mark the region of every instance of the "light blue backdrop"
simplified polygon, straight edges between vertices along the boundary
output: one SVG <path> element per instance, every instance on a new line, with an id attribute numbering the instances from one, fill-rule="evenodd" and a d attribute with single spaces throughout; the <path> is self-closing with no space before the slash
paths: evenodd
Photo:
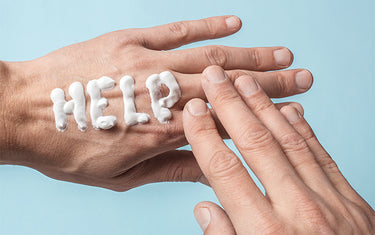
<path id="1" fill-rule="evenodd" d="M 281 45 L 289 47 L 295 54 L 294 68 L 305 67 L 311 70 L 315 79 L 312 89 L 305 95 L 286 99 L 301 102 L 306 110 L 306 116 L 324 145 L 332 155 L 349 181 L 371 205 L 375 207 L 375 123 L 375 38 L 375 8 L 373 0 L 351 1 L 336 0 L 262 1 L 258 0 L 172 1 L 160 0 L 156 1 L 134 0 L 79 1 L 75 0 L 54 1 L 40 0 L 0 0 L 0 60 L 24 60 L 36 58 L 63 46 L 82 41 L 113 30 L 132 27 L 146 27 L 180 20 L 195 19 L 216 15 L 234 14 L 242 18 L 243 29 L 234 36 L 214 41 L 198 43 L 194 45 L 220 44 L 249 47 Z M 31 169 L 13 166 L 1 166 L 0 171 L 0 235 L 36 234 L 41 235 L 56 234 L 201 234 L 200 230 L 194 219 L 192 211 L 195 204 L 202 200 L 216 200 L 212 191 L 205 186 L 191 183 L 163 183 L 145 186 L 123 193 L 118 193 L 107 190 L 52 180 Z"/>

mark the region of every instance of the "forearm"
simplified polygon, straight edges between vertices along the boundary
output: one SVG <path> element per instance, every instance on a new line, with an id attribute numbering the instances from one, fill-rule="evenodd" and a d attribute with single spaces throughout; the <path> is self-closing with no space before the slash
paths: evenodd
<path id="1" fill-rule="evenodd" d="M 0 164 L 5 164 L 6 162 L 7 155 L 9 155 L 10 140 L 9 139 L 10 137 L 8 131 L 10 129 L 8 120 L 9 118 L 7 108 L 7 102 L 8 104 L 7 96 L 7 92 L 10 81 L 9 68 L 7 63 L 2 61 L 0 61 L 0 129 L 1 127 L 0 136 Z"/>

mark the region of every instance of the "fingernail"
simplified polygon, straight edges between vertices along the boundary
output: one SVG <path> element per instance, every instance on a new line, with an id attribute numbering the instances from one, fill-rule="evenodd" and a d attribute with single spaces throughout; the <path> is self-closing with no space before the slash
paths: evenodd
<path id="1" fill-rule="evenodd" d="M 290 63 L 291 59 L 291 55 L 288 49 L 284 48 L 276 50 L 273 52 L 275 61 L 277 65 L 282 66 L 288 66 Z"/>
<path id="2" fill-rule="evenodd" d="M 202 100 L 196 99 L 192 99 L 188 104 L 187 108 L 190 113 L 194 116 L 200 116 L 207 113 L 208 109 L 207 110 L 207 106 Z"/>
<path id="3" fill-rule="evenodd" d="M 257 83 L 252 77 L 248 76 L 240 76 L 236 81 L 236 86 L 240 93 L 245 96 L 249 96 L 255 93 L 259 90 L 259 87 Z"/>
<path id="4" fill-rule="evenodd" d="M 234 16 L 232 16 L 227 18 L 226 17 L 225 21 L 228 28 L 232 29 L 237 28 L 238 24 L 238 18 Z"/>
<path id="5" fill-rule="evenodd" d="M 291 106 L 290 106 L 286 108 L 285 107 L 284 112 L 283 112 L 287 119 L 290 123 L 293 123 L 299 120 L 302 116 L 298 111 L 297 109 Z"/>
<path id="6" fill-rule="evenodd" d="M 292 104 L 288 104 L 290 105 L 297 109 L 297 110 L 301 116 L 304 116 L 304 110 L 302 106 L 303 105 L 301 105 L 297 103 L 290 103 Z"/>
<path id="7" fill-rule="evenodd" d="M 210 185 L 207 178 L 206 178 L 204 174 L 202 174 L 198 180 L 198 182 L 199 182 L 205 185 L 210 186 Z"/>
<path id="8" fill-rule="evenodd" d="M 311 88 L 310 87 L 312 83 L 312 78 L 309 72 L 305 70 L 298 72 L 295 77 L 296 81 L 296 84 L 298 88 L 305 90 L 309 88 Z"/>
<path id="9" fill-rule="evenodd" d="M 208 80 L 209 81 L 213 83 L 220 83 L 226 80 L 227 76 L 223 69 L 217 66 L 216 66 L 208 68 L 204 71 L 204 75 Z"/>
<path id="10" fill-rule="evenodd" d="M 205 208 L 203 207 L 196 210 L 195 215 L 195 217 L 203 232 L 206 230 L 210 222 L 210 213 L 208 208 Z"/>

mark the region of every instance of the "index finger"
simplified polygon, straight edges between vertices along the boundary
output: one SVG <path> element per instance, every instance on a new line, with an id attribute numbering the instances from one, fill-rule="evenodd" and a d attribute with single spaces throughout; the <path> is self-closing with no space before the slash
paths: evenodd
<path id="1" fill-rule="evenodd" d="M 270 198 L 288 198 L 279 196 L 291 191 L 290 188 L 286 188 L 285 183 L 292 187 L 301 187 L 301 182 L 292 166 L 289 162 L 273 135 L 255 115 L 250 109 L 237 92 L 232 83 L 228 78 L 223 69 L 217 66 L 210 66 L 203 72 L 202 81 L 202 85 L 208 100 L 215 111 L 221 123 L 226 130 L 246 162 L 261 182 Z M 248 91 L 255 92 L 260 89 L 254 79 L 253 83 L 248 84 Z"/>
<path id="2" fill-rule="evenodd" d="M 187 139 L 191 146 L 198 163 L 203 172 L 232 221 L 235 228 L 241 231 L 246 231 L 245 226 L 249 226 L 249 221 L 256 221 L 263 225 L 260 220 L 270 216 L 266 211 L 271 211 L 271 206 L 254 182 L 240 160 L 224 143 L 219 135 L 211 115 L 204 101 L 199 99 L 192 99 L 185 107 L 183 115 L 184 130 Z"/>
<path id="3" fill-rule="evenodd" d="M 218 38 L 230 35 L 238 31 L 241 27 L 241 20 L 235 16 L 218 16 L 216 17 L 212 17 L 199 20 L 185 21 L 176 22 L 144 29 L 138 29 L 140 40 L 141 42 L 146 48 L 156 50 L 167 50 L 179 47 L 183 45 L 198 41 Z"/>

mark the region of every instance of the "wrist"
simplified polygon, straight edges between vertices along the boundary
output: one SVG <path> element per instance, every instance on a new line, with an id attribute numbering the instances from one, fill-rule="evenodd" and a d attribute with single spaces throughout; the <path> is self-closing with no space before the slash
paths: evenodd
<path id="1" fill-rule="evenodd" d="M 0 164 L 23 165 L 39 170 L 43 167 L 52 166 L 57 161 L 56 156 L 61 154 L 62 150 L 56 147 L 56 143 L 61 142 L 54 137 L 56 133 L 52 108 L 52 102 L 50 99 L 50 93 L 53 87 L 57 87 L 57 80 L 52 78 L 48 63 L 45 59 L 41 64 L 38 59 L 25 62 L 6 62 L 2 63 L 3 71 L 0 76 L 1 81 L 0 112 Z M 64 140 L 60 140 L 63 144 Z"/>
<path id="2" fill-rule="evenodd" d="M 22 161 L 21 153 L 22 149 L 18 146 L 17 142 L 19 133 L 18 132 L 24 121 L 22 111 L 26 106 L 27 98 L 23 91 L 28 87 L 28 79 L 24 76 L 27 74 L 24 70 L 25 66 L 28 62 L 6 62 L 0 61 L 0 129 L 1 127 L 0 136 L 0 164 L 20 164 Z"/>

